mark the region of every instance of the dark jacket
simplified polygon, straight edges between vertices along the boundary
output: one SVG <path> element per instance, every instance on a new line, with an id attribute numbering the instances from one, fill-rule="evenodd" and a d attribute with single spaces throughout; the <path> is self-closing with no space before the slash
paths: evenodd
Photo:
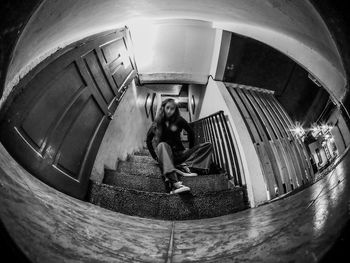
<path id="1" fill-rule="evenodd" d="M 174 152 L 179 151 L 183 151 L 185 149 L 182 143 L 180 134 L 183 129 L 187 131 L 189 143 L 189 148 L 192 148 L 194 145 L 194 133 L 188 123 L 183 117 L 179 116 L 178 118 L 167 127 L 163 124 L 160 131 L 157 131 L 157 124 L 154 122 L 151 126 L 148 132 L 146 141 L 148 149 L 153 158 L 157 160 L 157 156 L 155 152 L 155 149 L 160 142 L 165 142 L 169 144 Z"/>

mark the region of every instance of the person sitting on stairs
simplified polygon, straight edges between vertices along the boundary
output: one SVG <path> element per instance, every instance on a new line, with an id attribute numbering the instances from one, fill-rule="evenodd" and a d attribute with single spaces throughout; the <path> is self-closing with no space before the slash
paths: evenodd
<path id="1" fill-rule="evenodd" d="M 147 147 L 151 155 L 159 164 L 166 183 L 169 183 L 170 193 L 172 194 L 190 191 L 190 188 L 184 185 L 179 181 L 178 176 L 197 176 L 197 174 L 191 171 L 195 171 L 208 174 L 212 158 L 212 144 L 209 142 L 194 145 L 194 133 L 186 120 L 180 116 L 179 108 L 174 99 L 170 98 L 163 101 L 160 108 L 159 112 L 147 133 L 147 140 L 146 138 Z M 189 148 L 185 149 L 181 141 L 180 134 L 183 129 L 188 132 Z"/>

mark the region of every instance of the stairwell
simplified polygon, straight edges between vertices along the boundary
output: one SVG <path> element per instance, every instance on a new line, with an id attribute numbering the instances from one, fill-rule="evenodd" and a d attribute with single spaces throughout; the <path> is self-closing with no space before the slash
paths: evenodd
<path id="1" fill-rule="evenodd" d="M 94 204 L 113 211 L 129 215 L 150 218 L 168 220 L 183 220 L 209 218 L 230 214 L 239 211 L 243 210 L 249 207 L 247 198 L 246 189 L 241 187 L 235 187 L 229 182 L 227 174 L 222 171 L 216 171 L 212 170 L 209 175 L 199 175 L 195 177 L 184 177 L 180 178 L 183 183 L 191 188 L 190 192 L 172 195 L 168 193 L 158 165 L 152 158 L 147 149 L 144 148 L 128 157 L 126 161 L 120 161 L 116 170 L 105 170 L 105 176 L 102 183 L 91 181 L 87 198 L 88 201 Z"/>

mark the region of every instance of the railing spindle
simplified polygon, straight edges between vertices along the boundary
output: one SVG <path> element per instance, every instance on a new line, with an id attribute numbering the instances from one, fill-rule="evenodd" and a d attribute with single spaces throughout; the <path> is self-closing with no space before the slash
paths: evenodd
<path id="1" fill-rule="evenodd" d="M 213 133 L 213 142 L 215 143 L 217 150 L 219 164 L 221 168 L 225 168 L 225 166 L 224 162 L 222 158 L 222 152 L 219 141 L 219 137 L 217 131 L 215 122 L 214 117 L 215 116 L 211 116 L 209 120 L 210 127 Z"/>
<path id="2" fill-rule="evenodd" d="M 218 152 L 218 150 L 216 142 L 214 138 L 216 137 L 213 135 L 213 131 L 211 126 L 210 124 L 210 120 L 209 118 L 205 120 L 205 121 L 210 138 L 210 142 L 212 143 L 214 150 L 214 159 L 216 163 L 220 166 L 221 166 L 219 159 Z"/>
<path id="3" fill-rule="evenodd" d="M 229 162 L 231 165 L 232 172 L 231 175 L 233 177 L 235 186 L 236 185 L 242 185 L 242 182 L 240 176 L 239 165 L 234 146 L 231 134 L 228 128 L 228 125 L 224 114 L 222 110 L 219 115 L 220 121 L 223 127 L 223 132 L 225 139 L 228 151 L 228 154 Z"/>
<path id="4" fill-rule="evenodd" d="M 223 164 L 226 170 L 226 172 L 232 175 L 232 169 L 230 169 L 230 168 L 227 156 L 226 147 L 227 146 L 228 146 L 226 141 L 224 140 L 222 132 L 222 128 L 220 120 L 218 117 L 218 115 L 215 115 L 213 118 L 217 124 L 217 128 L 220 139 L 222 143 L 220 144 L 222 160 L 224 161 L 224 164 Z"/>
<path id="5" fill-rule="evenodd" d="M 235 146 L 231 132 L 228 125 L 228 121 L 225 116 L 223 110 L 206 117 L 191 123 L 190 124 L 195 132 L 196 134 L 196 143 L 211 142 L 213 147 L 213 162 L 221 168 L 226 170 L 229 176 L 233 181 L 234 185 L 242 186 L 242 181 L 238 155 L 236 151 Z"/>

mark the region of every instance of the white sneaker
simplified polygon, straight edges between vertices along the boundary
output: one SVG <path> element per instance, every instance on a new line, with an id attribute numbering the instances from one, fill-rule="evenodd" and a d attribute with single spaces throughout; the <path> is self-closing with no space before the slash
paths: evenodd
<path id="1" fill-rule="evenodd" d="M 186 192 L 190 191 L 190 188 L 184 185 L 182 185 L 182 182 L 178 181 L 180 182 L 175 183 L 174 186 L 175 189 L 170 192 L 170 194 L 176 194 L 184 192 Z"/>

